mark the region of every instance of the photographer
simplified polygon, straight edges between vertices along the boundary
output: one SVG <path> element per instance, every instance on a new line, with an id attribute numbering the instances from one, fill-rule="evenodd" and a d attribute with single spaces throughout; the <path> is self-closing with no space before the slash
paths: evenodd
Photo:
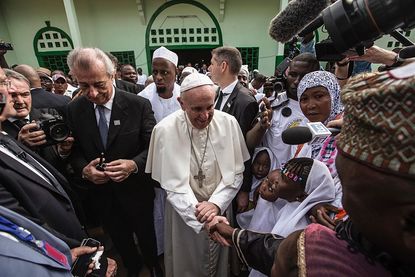
<path id="1" fill-rule="evenodd" d="M 273 153 L 277 158 L 277 167 L 279 167 L 294 155 L 295 150 L 290 146 L 283 143 L 281 137 L 281 133 L 287 128 L 300 125 L 305 118 L 300 109 L 297 98 L 297 86 L 304 75 L 310 72 L 319 70 L 320 66 L 319 63 L 313 55 L 309 53 L 304 53 L 294 57 L 288 68 L 288 73 L 284 81 L 284 87 L 278 98 L 283 98 L 282 96 L 286 95 L 285 100 L 280 103 L 276 99 L 271 104 L 267 98 L 263 98 L 263 102 L 262 106 L 265 110 L 261 114 L 260 120 L 254 126 L 247 134 L 247 144 L 250 149 L 254 148 L 262 142 L 263 146 L 269 147 Z M 264 84 L 264 90 L 271 84 Z"/>
<path id="2" fill-rule="evenodd" d="M 48 115 L 53 121 L 60 116 L 57 111 L 53 109 L 36 109 L 32 108 L 32 100 L 28 80 L 22 75 L 11 70 L 4 69 L 6 76 L 10 79 L 11 85 L 9 91 L 13 105 L 13 107 L 16 111 L 16 115 L 3 123 L 3 129 L 11 136 L 22 142 L 33 150 L 37 152 L 45 159 L 63 172 L 66 164 L 62 159 L 69 155 L 73 141 L 73 137 L 68 137 L 63 141 L 55 146 L 56 142 L 40 128 L 39 121 L 45 123 L 45 110 Z M 58 126 L 62 132 L 63 137 L 65 128 L 62 126 Z"/>

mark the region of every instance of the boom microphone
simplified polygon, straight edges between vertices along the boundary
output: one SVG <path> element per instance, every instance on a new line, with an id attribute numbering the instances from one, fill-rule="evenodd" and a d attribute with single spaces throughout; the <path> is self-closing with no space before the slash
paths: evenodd
<path id="1" fill-rule="evenodd" d="M 320 122 L 313 122 L 311 123 L 307 123 L 307 126 L 292 127 L 287 129 L 282 132 L 282 141 L 286 144 L 293 145 L 297 145 L 307 143 L 323 143 L 325 139 L 329 136 L 334 136 L 340 133 L 340 129 L 336 128 L 328 128 Z"/>
<path id="2" fill-rule="evenodd" d="M 330 0 L 292 0 L 287 6 L 284 10 L 280 12 L 277 16 L 273 18 L 270 24 L 269 33 L 272 38 L 280 42 L 285 43 L 291 40 L 300 31 L 308 24 L 320 14 L 320 12 L 330 5 Z"/>

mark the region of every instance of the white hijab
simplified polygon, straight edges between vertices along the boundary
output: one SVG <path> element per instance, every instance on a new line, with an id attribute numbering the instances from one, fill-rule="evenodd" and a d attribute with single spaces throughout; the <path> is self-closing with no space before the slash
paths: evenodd
<path id="1" fill-rule="evenodd" d="M 308 195 L 302 202 L 289 202 L 278 212 L 272 233 L 285 237 L 295 231 L 305 228 L 310 223 L 307 217 L 307 214 L 312 207 L 319 203 L 326 202 L 332 202 L 335 197 L 335 188 L 333 179 L 326 165 L 317 160 L 314 160 L 311 170 L 306 182 L 305 191 Z"/>

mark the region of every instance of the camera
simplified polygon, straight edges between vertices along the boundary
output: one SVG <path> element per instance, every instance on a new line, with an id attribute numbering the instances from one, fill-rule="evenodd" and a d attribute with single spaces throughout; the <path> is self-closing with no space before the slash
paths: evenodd
<path id="1" fill-rule="evenodd" d="M 0 43 L 0 50 L 13 50 L 13 47 L 11 43 L 1 42 Z"/>
<path id="2" fill-rule="evenodd" d="M 316 44 L 316 53 L 318 60 L 327 61 L 337 61 L 344 57 L 347 51 L 355 51 L 351 48 L 355 48 L 357 54 L 362 55 L 364 52 L 364 47 L 370 47 L 374 41 L 385 34 L 392 33 L 399 28 L 409 30 L 415 26 L 415 1 L 411 0 L 339 0 L 328 7 L 313 21 L 300 32 L 299 36 L 312 32 L 324 24 L 331 40 Z"/>
<path id="3" fill-rule="evenodd" d="M 264 94 L 268 97 L 272 96 L 274 91 L 275 93 L 276 94 L 281 93 L 285 88 L 285 77 L 282 75 L 284 74 L 278 74 L 280 75 L 268 77 L 264 85 Z"/>
<path id="4" fill-rule="evenodd" d="M 64 141 L 70 134 L 69 127 L 65 123 L 63 119 L 60 115 L 55 115 L 43 113 L 37 122 L 39 130 L 43 130 L 46 136 L 46 144 L 41 146 L 47 146 L 56 144 Z"/>

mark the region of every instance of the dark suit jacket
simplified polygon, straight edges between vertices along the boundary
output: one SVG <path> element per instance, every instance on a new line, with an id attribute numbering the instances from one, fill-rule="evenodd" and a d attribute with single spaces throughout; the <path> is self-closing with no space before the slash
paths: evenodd
<path id="1" fill-rule="evenodd" d="M 232 115 L 236 118 L 239 124 L 243 134 L 245 138 L 247 133 L 251 129 L 253 125 L 253 121 L 257 114 L 259 109 L 258 104 L 255 98 L 250 94 L 249 90 L 237 82 L 235 87 L 224 106 L 222 111 Z M 240 190 L 242 191 L 249 192 L 251 188 L 252 182 L 251 163 L 251 159 L 245 162 L 245 169 L 244 174 L 243 183 Z"/>
<path id="2" fill-rule="evenodd" d="M 134 84 L 130 82 L 122 80 L 118 80 L 117 78 L 116 82 L 116 86 L 118 89 L 126 91 L 132 93 L 137 94 L 143 90 L 145 86 L 140 84 Z"/>
<path id="3" fill-rule="evenodd" d="M 64 266 L 48 256 L 43 254 L 24 243 L 14 241 L 6 237 L 0 236 L 0 266 L 2 276 L 54 276 L 59 277 L 66 276 L 68 277 L 73 275 L 70 274 L 71 256 L 70 250 L 65 243 L 38 225 L 24 217 L 4 207 L 0 206 L 0 215 L 17 225 L 29 230 L 36 239 L 46 241 L 53 247 L 65 255 L 69 264 L 68 266 Z"/>
<path id="4" fill-rule="evenodd" d="M 80 178 L 83 168 L 92 160 L 100 157 L 100 153 L 104 152 L 106 162 L 110 162 L 118 159 L 131 159 L 135 161 L 138 167 L 139 172 L 136 174 L 131 174 L 127 179 L 120 183 L 110 182 L 106 184 L 97 186 L 88 181 L 82 180 L 85 186 L 89 186 L 93 188 L 100 188 L 108 190 L 108 193 L 117 197 L 125 208 L 139 209 L 141 203 L 152 203 L 154 196 L 154 192 L 152 184 L 148 181 L 148 177 L 144 175 L 144 170 L 148 152 L 148 148 L 152 130 L 156 122 L 153 113 L 150 102 L 144 98 L 115 88 L 115 94 L 111 114 L 107 144 L 107 148 L 105 151 L 100 138 L 93 103 L 82 96 L 71 102 L 68 107 L 68 121 L 74 137 L 75 141 L 72 153 L 69 158 L 76 175 Z"/>
<path id="5" fill-rule="evenodd" d="M 235 87 L 224 106 L 222 111 L 232 115 L 236 118 L 241 128 L 242 132 L 245 138 L 247 132 L 252 128 L 252 123 L 259 110 L 258 104 L 256 100 L 250 93 L 248 89 L 244 87 L 238 82 Z"/>
<path id="6" fill-rule="evenodd" d="M 26 217 L 45 228 L 64 241 L 71 247 L 79 246 L 81 241 L 86 235 L 78 219 L 70 199 L 66 191 L 70 192 L 69 186 L 66 180 L 60 173 L 44 160 L 23 145 L 19 144 L 25 151 L 31 155 L 55 176 L 60 185 L 56 187 L 48 183 L 22 164 L 0 151 L 0 205 L 12 210 Z"/>
<path id="7" fill-rule="evenodd" d="M 66 163 L 61 159 L 56 150 L 55 146 L 50 145 L 52 146 L 38 147 L 36 149 L 32 148 L 32 150 L 39 154 L 44 159 L 51 164 L 61 172 L 65 169 Z M 16 139 L 18 138 L 18 134 L 21 127 L 13 123 L 8 120 L 2 122 L 2 128 L 7 134 Z M 44 109 L 40 109 L 32 108 L 29 117 L 30 122 L 33 120 L 37 121 L 43 113 L 48 113 L 56 116 L 59 112 L 52 108 Z"/>
<path id="8" fill-rule="evenodd" d="M 45 91 L 43 88 L 33 88 L 35 89 L 31 89 L 32 103 L 32 107 L 41 109 L 44 108 L 53 108 L 57 110 L 62 116 L 65 116 L 66 112 L 66 108 L 67 104 L 72 100 L 70 98 L 66 96 L 60 95 Z"/>

